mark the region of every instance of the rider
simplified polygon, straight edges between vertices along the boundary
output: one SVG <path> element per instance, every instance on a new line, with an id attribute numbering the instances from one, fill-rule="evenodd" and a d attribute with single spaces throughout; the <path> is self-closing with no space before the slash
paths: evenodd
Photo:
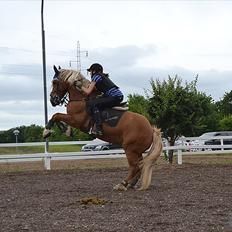
<path id="1" fill-rule="evenodd" d="M 87 111 L 92 115 L 96 125 L 96 131 L 93 131 L 94 134 L 99 135 L 103 135 L 102 124 L 100 113 L 99 109 L 102 109 L 108 107 L 112 107 L 118 105 L 122 102 L 123 98 L 123 95 L 118 86 L 117 86 L 109 79 L 109 75 L 104 73 L 103 72 L 103 66 L 97 63 L 93 63 L 87 70 L 89 73 L 90 71 L 91 78 L 91 82 L 87 89 L 83 85 L 82 87 L 82 91 L 83 91 L 88 95 L 89 95 L 96 89 L 102 93 L 102 96 L 95 99 L 90 99 L 92 100 L 87 101 L 86 105 L 87 107 Z"/>

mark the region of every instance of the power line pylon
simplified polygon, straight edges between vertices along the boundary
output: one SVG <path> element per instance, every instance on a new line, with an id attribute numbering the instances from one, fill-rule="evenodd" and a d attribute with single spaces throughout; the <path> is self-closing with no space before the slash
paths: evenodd
<path id="1" fill-rule="evenodd" d="M 77 41 L 77 53 L 76 60 L 70 60 L 69 63 L 70 68 L 72 66 L 72 62 L 76 62 L 77 64 L 77 71 L 81 71 L 81 53 L 85 53 L 85 56 L 88 57 L 88 51 L 81 51 L 80 48 L 80 43 L 81 42 Z"/>

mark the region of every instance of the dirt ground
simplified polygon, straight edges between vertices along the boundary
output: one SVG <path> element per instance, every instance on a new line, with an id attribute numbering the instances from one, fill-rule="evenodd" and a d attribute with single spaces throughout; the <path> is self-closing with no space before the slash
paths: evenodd
<path id="1" fill-rule="evenodd" d="M 208 232 L 221 231 L 232 232 L 232 164 L 206 164 L 202 161 L 198 164 L 191 163 L 180 166 L 161 163 L 154 167 L 151 187 L 146 191 L 131 190 L 124 192 L 113 191 L 113 186 L 118 183 L 126 176 L 127 170 L 125 161 L 121 161 L 120 167 L 109 167 L 105 164 L 100 168 L 91 168 L 91 164 L 83 162 L 89 169 L 73 168 L 64 171 L 59 169 L 49 171 L 37 170 L 11 171 L 0 172 L 0 232 L 22 231 L 43 232 L 51 231 L 58 232 L 74 231 L 87 232 L 109 231 L 126 232 L 146 232 L 150 231 L 159 232 Z"/>

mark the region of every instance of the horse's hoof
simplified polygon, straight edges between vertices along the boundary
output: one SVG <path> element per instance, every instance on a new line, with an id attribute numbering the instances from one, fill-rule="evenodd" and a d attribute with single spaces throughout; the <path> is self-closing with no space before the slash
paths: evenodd
<path id="1" fill-rule="evenodd" d="M 134 185 L 128 184 L 127 189 L 136 189 L 136 186 Z"/>
<path id="2" fill-rule="evenodd" d="M 121 184 L 117 184 L 116 187 L 115 185 L 113 189 L 119 191 L 127 191 L 127 189 L 124 185 L 120 183 Z"/>
<path id="3" fill-rule="evenodd" d="M 45 128 L 43 132 L 43 138 L 45 139 L 49 137 L 52 133 L 52 130 L 47 129 Z"/>

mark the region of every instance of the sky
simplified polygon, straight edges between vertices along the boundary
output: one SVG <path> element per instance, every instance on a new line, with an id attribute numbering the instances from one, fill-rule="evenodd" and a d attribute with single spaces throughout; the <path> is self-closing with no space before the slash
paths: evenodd
<path id="1" fill-rule="evenodd" d="M 198 73 L 197 89 L 212 97 L 216 101 L 222 99 L 225 93 L 232 91 L 232 45 L 232 32 L 231 28 L 232 16 L 232 1 L 144 1 L 140 0 L 134 1 L 92 1 L 44 0 L 44 20 L 46 51 L 47 89 L 48 97 L 50 92 L 53 73 L 53 65 L 59 65 L 63 68 L 76 69 L 77 44 L 79 40 L 81 55 L 81 66 L 83 74 L 88 78 L 86 70 L 91 64 L 97 62 L 102 64 L 105 72 L 110 74 L 111 79 L 120 87 L 126 97 L 130 94 L 138 94 L 145 95 L 145 90 L 150 90 L 150 78 L 162 80 L 167 79 L 169 74 L 172 78 L 177 74 L 183 81 L 192 82 Z M 41 0 L 18 1 L 0 0 L 1 15 L 0 13 L 0 130 L 6 130 L 24 125 L 28 126 L 32 124 L 44 126 L 45 121 L 44 112 L 44 102 L 42 64 L 41 15 Z M 48 100 L 48 115 L 49 119 L 55 112 L 65 112 L 65 106 L 53 108 Z M 85 51 L 88 51 L 88 58 L 86 55 Z"/>

